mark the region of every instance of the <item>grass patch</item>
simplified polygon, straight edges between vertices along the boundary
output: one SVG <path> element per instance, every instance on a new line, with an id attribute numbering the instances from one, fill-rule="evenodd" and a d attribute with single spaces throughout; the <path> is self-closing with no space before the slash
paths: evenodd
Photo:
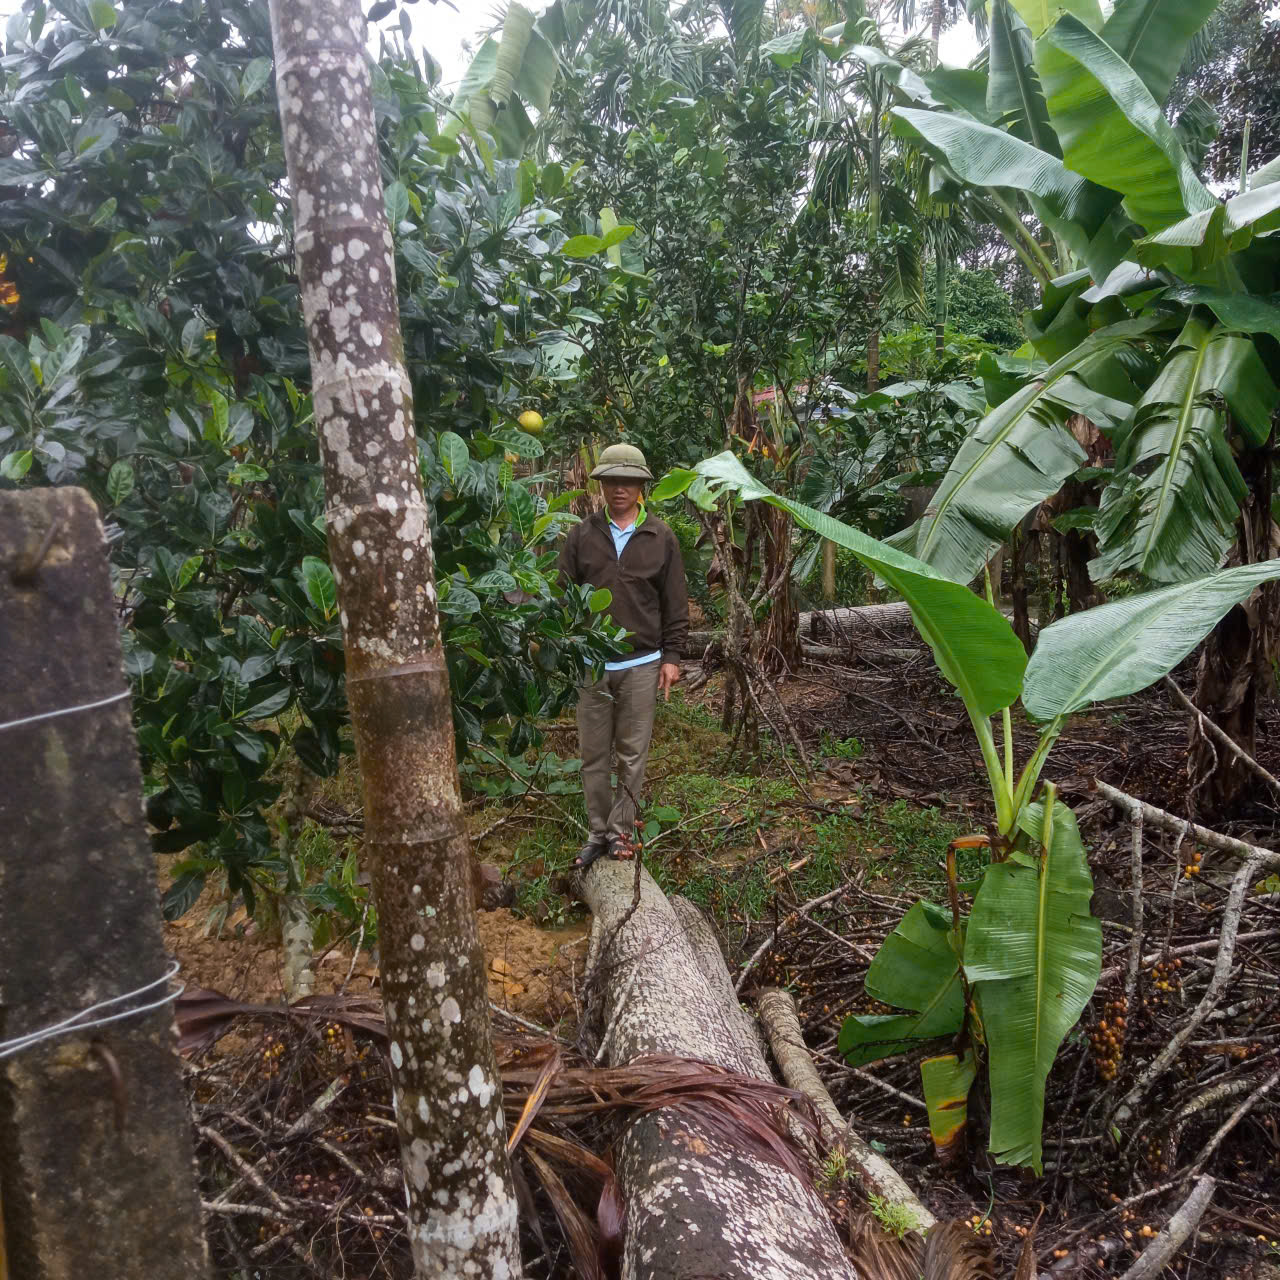
<path id="1" fill-rule="evenodd" d="M 946 849 L 951 841 L 966 833 L 969 828 L 940 809 L 913 805 L 903 798 L 865 815 L 858 825 L 869 859 L 883 863 L 897 875 L 905 871 L 911 883 L 943 883 L 945 878 L 939 863 L 945 860 Z M 974 868 L 980 864 L 981 850 L 974 859 Z"/>

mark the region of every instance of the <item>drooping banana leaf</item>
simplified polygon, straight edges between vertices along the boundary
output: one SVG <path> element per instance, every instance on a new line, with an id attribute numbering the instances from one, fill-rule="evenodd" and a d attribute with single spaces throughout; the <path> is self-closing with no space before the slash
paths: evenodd
<path id="1" fill-rule="evenodd" d="M 1180 112 L 1175 122 L 1175 132 L 1194 168 L 1200 170 L 1209 151 L 1221 130 L 1221 117 L 1206 99 L 1197 95 Z"/>
<path id="2" fill-rule="evenodd" d="M 954 113 L 896 106 L 892 111 L 895 130 L 949 168 L 959 179 L 977 188 L 1007 189 L 1028 196 L 1037 214 L 1055 234 L 1061 237 L 1098 277 L 1105 276 L 1123 253 L 1123 244 L 1107 221 L 1118 203 L 1117 193 L 1087 180 L 1052 153 L 1044 151 L 1000 129 Z"/>
<path id="3" fill-rule="evenodd" d="M 941 672 L 958 690 L 972 716 L 986 718 L 1018 698 L 1025 663 L 1021 646 L 1004 616 L 958 582 L 947 579 L 934 568 L 814 509 L 775 494 L 747 471 L 730 451 L 699 463 L 694 471 L 708 482 L 737 493 L 745 500 L 762 500 L 790 512 L 800 525 L 847 549 L 905 599 L 918 629 L 931 647 Z"/>
<path id="4" fill-rule="evenodd" d="M 1248 189 L 1253 190 L 1280 181 L 1280 156 L 1276 156 L 1249 175 L 1248 184 Z"/>
<path id="5" fill-rule="evenodd" d="M 986 104 L 988 119 L 1040 150 L 1056 156 L 1062 155 L 1050 123 L 1043 93 L 1034 65 L 1034 43 L 1030 30 L 1013 8 L 1009 0 L 992 0 L 990 19 L 989 70 Z"/>
<path id="6" fill-rule="evenodd" d="M 1042 1173 L 1042 1133 L 1046 1080 L 1063 1039 L 1079 1017 L 1096 986 L 1101 970 L 1101 927 L 1089 914 L 1093 884 L 1073 814 L 1065 805 L 1053 802 L 1051 787 L 1046 789 L 1049 801 L 1026 807 L 1020 825 L 1044 849 L 1038 869 L 1010 860 L 989 865 L 970 914 L 965 947 L 965 969 L 981 1011 L 987 1041 L 992 1112 L 989 1149 L 1001 1163 L 1028 1164 Z"/>
<path id="7" fill-rule="evenodd" d="M 1054 493 L 1085 460 L 1085 453 L 1064 425 L 1071 414 L 1082 413 L 1100 426 L 1109 426 L 1128 418 L 1130 406 L 1094 392 L 1087 383 L 1100 365 L 1148 330 L 1146 321 L 1124 322 L 1092 335 L 992 411 L 970 432 L 915 530 L 914 555 L 956 581 L 970 582 L 1027 512 Z"/>
<path id="8" fill-rule="evenodd" d="M 971 1049 L 962 1055 L 950 1054 L 925 1059 L 921 1065 L 922 1088 L 927 1109 L 931 1136 L 939 1160 L 944 1164 L 953 1164 L 962 1157 L 965 1145 L 968 1115 L 968 1095 L 976 1075 L 976 1057 Z"/>
<path id="9" fill-rule="evenodd" d="M 1243 293 L 1231 293 L 1198 286 L 1183 286 L 1168 290 L 1164 297 L 1191 307 L 1198 304 L 1209 307 L 1227 330 L 1243 333 L 1266 333 L 1280 341 L 1280 306 L 1256 296 Z"/>
<path id="10" fill-rule="evenodd" d="M 1191 40 L 1219 5 L 1221 0 L 1119 0 L 1102 29 L 1101 37 L 1136 73 L 1157 103 L 1164 105 Z"/>
<path id="11" fill-rule="evenodd" d="M 501 156 L 519 157 L 534 128 L 527 110 L 547 111 L 558 68 L 556 51 L 537 26 L 534 14 L 519 3 L 509 4 L 500 43 L 488 37 L 472 59 L 451 101 L 449 115 L 441 130 L 442 136 L 455 137 L 466 126 L 494 134 Z"/>
<path id="12" fill-rule="evenodd" d="M 1198 179 L 1172 127 L 1138 74 L 1098 35 L 1069 14 L 1036 42 L 1036 64 L 1046 97 L 1050 119 L 1061 145 L 1065 165 L 1099 185 L 1122 194 L 1128 214 L 1151 235 L 1189 215 L 1211 208 L 1217 201 Z"/>
<path id="13" fill-rule="evenodd" d="M 1050 363 L 1058 360 L 1077 348 L 1089 335 L 1091 329 L 1088 319 L 1091 306 L 1083 302 L 1082 297 L 1093 276 L 1088 269 L 1081 269 L 1053 279 L 1042 290 L 1040 305 L 1023 313 L 1023 326 L 1029 341 L 1041 358 Z"/>
<path id="14" fill-rule="evenodd" d="M 997 128 L 958 114 L 895 106 L 896 131 L 920 142 L 924 149 L 948 165 L 960 179 L 976 187 L 1006 188 L 1037 195 L 1054 216 L 1069 220 L 1083 219 L 1092 212 L 1089 181 L 1066 166 L 1061 159 Z"/>
<path id="15" fill-rule="evenodd" d="M 986 71 L 974 68 L 954 68 L 939 65 L 922 76 L 932 95 L 946 105 L 972 116 L 976 119 L 991 123 L 986 110 L 988 76 Z"/>
<path id="16" fill-rule="evenodd" d="M 885 1004 L 913 1011 L 908 1015 L 850 1016 L 841 1029 L 838 1048 L 851 1064 L 857 1066 L 912 1049 L 920 1042 L 959 1032 L 964 1016 L 964 997 L 957 956 L 949 937 L 952 925 L 951 915 L 932 903 L 916 902 L 885 941 L 867 972 L 866 993 Z"/>
<path id="17" fill-rule="evenodd" d="M 1280 180 L 1250 191 L 1176 222 L 1158 233 L 1136 242 L 1134 252 L 1138 260 L 1151 267 L 1165 266 L 1188 280 L 1203 276 L 1224 259 L 1245 249 L 1255 238 L 1280 228 Z"/>
<path id="18" fill-rule="evenodd" d="M 993 407 L 998 406 L 1023 387 L 1034 377 L 1041 375 L 1048 366 L 1043 360 L 1035 356 L 1002 355 L 998 353 L 984 352 L 980 358 L 975 372 L 982 379 L 987 405 Z"/>
<path id="19" fill-rule="evenodd" d="M 1247 490 L 1226 439 L 1221 405 L 1225 403 L 1254 445 L 1266 440 L 1279 393 L 1250 338 L 1233 335 L 1192 312 L 1156 379 L 1135 408 L 1132 425 L 1117 451 L 1115 477 L 1103 492 L 1096 528 L 1101 552 L 1091 566 L 1091 574 L 1100 581 L 1124 570 L 1135 570 L 1156 581 L 1172 582 L 1213 572 L 1221 563 L 1234 538 L 1236 521 Z"/>
<path id="20" fill-rule="evenodd" d="M 1196 580 L 1126 598 L 1065 617 L 1041 631 L 1025 676 L 1022 704 L 1035 720 L 1054 721 L 1094 702 L 1136 693 L 1164 676 L 1191 652 L 1233 606 L 1244 601 L 1260 583 L 1280 578 L 1280 559 L 1227 569 Z"/>
<path id="21" fill-rule="evenodd" d="M 870 45 L 854 44 L 849 47 L 848 54 L 857 59 L 876 72 L 897 91 L 902 100 L 915 103 L 926 108 L 935 108 L 941 105 L 934 97 L 925 82 L 916 72 L 905 66 L 883 50 Z"/>

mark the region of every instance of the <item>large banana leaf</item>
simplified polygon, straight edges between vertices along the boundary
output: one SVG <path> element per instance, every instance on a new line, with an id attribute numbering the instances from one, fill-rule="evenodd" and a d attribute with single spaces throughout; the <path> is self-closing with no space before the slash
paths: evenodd
<path id="1" fill-rule="evenodd" d="M 1033 64 L 1034 44 L 1030 30 L 1013 8 L 1009 0 L 992 0 L 990 19 L 989 64 L 986 105 L 988 118 L 1040 150 L 1059 157 L 1061 152 L 1049 121 L 1043 91 Z"/>
<path id="2" fill-rule="evenodd" d="M 991 411 L 967 437 L 916 529 L 913 553 L 946 576 L 965 583 L 972 579 L 1030 509 L 1058 491 L 1064 481 L 1085 462 L 1085 453 L 1064 425 L 1071 413 L 1083 414 L 1099 425 L 1112 426 L 1128 417 L 1131 407 L 1090 390 L 1086 380 L 1118 349 L 1145 333 L 1143 322 L 1125 322 L 1092 335 Z"/>
<path id="3" fill-rule="evenodd" d="M 738 493 L 745 500 L 762 500 L 790 512 L 800 525 L 847 549 L 903 597 L 911 609 L 915 625 L 930 646 L 942 673 L 958 690 L 972 718 L 982 721 L 1018 698 L 1026 657 L 1006 618 L 963 585 L 944 577 L 936 569 L 816 510 L 775 494 L 748 472 L 733 454 L 727 451 L 696 465 L 695 472 L 707 481 Z"/>
<path id="4" fill-rule="evenodd" d="M 1191 40 L 1219 5 L 1222 0 L 1119 0 L 1102 29 L 1101 38 L 1135 71 L 1157 103 L 1164 105 Z"/>
<path id="5" fill-rule="evenodd" d="M 1150 234 L 1217 203 L 1211 193 L 1200 183 L 1173 129 L 1138 74 L 1096 33 L 1068 14 L 1036 43 L 1036 64 L 1066 166 L 1101 186 L 1123 194 L 1126 212 Z"/>
<path id="6" fill-rule="evenodd" d="M 884 942 L 867 972 L 866 993 L 883 1003 L 912 1011 L 910 1015 L 855 1016 L 847 1019 L 840 1032 L 838 1048 L 851 1064 L 857 1066 L 912 1049 L 920 1041 L 957 1033 L 964 1019 L 964 997 L 957 956 L 949 938 L 952 925 L 951 915 L 932 903 L 916 902 Z"/>
<path id="7" fill-rule="evenodd" d="M 1108 221 L 1119 200 L 1116 192 L 1094 184 L 1069 168 L 1054 152 L 1044 151 L 1003 130 L 954 113 L 894 107 L 895 130 L 948 167 L 962 181 L 974 187 L 1004 189 L 1027 196 L 1037 216 L 1081 258 L 1098 279 L 1104 277 L 1122 256 L 1127 241 L 1120 240 Z"/>
<path id="8" fill-rule="evenodd" d="M 454 138 L 468 123 L 494 135 L 501 156 L 519 157 L 534 130 L 528 110 L 547 111 L 559 65 L 555 50 L 536 25 L 534 14 L 523 6 L 512 2 L 508 7 L 501 43 L 487 37 L 471 61 L 451 101 L 449 115 L 440 134 Z"/>
<path id="9" fill-rule="evenodd" d="M 1103 492 L 1096 524 L 1101 550 L 1090 571 L 1100 580 L 1133 569 L 1158 582 L 1172 582 L 1213 572 L 1221 563 L 1234 538 L 1236 521 L 1247 490 L 1226 440 L 1220 402 L 1225 402 L 1254 445 L 1266 440 L 1279 394 L 1250 338 L 1236 336 L 1192 313 L 1155 379 L 1135 408 L 1132 426 L 1117 452 L 1116 476 Z"/>
<path id="10" fill-rule="evenodd" d="M 1134 244 L 1134 255 L 1145 265 L 1153 267 L 1165 266 L 1188 280 L 1202 276 L 1230 255 L 1242 251 L 1255 238 L 1280 228 L 1280 180 L 1251 190 L 1179 221 Z"/>
<path id="11" fill-rule="evenodd" d="M 1231 568 L 1193 581 L 1130 597 L 1066 617 L 1042 630 L 1024 678 L 1023 705 L 1037 721 L 1054 721 L 1097 701 L 1125 696 L 1143 689 L 1166 674 L 1191 652 L 1233 606 L 1244 601 L 1259 584 L 1280 577 L 1280 559 Z"/>
<path id="12" fill-rule="evenodd" d="M 944 162 L 963 181 L 977 187 L 1005 188 L 1039 197 L 1052 216 L 1068 221 L 1093 222 L 1090 234 L 1101 225 L 1092 184 L 1065 165 L 1061 159 L 995 127 L 956 114 L 896 106 L 891 113 L 899 123 L 895 130 L 919 142 L 927 152 Z"/>
<path id="13" fill-rule="evenodd" d="M 1038 37 L 1053 25 L 1063 14 L 1074 14 L 1087 26 L 1095 31 L 1103 26 L 1102 12 L 1097 0 L 1013 0 L 1016 9 L 1030 30 L 1033 37 Z"/>
<path id="14" fill-rule="evenodd" d="M 981 1011 L 988 1051 L 991 1104 L 990 1149 L 1000 1163 L 1029 1164 L 1042 1173 L 1042 1131 L 1046 1079 L 1063 1039 L 1079 1017 L 1097 984 L 1101 966 L 1101 927 L 1089 914 L 1093 884 L 1074 816 L 1064 804 L 1049 802 L 1027 806 L 1020 824 L 1044 849 L 1038 870 L 1011 860 L 989 865 L 970 914 L 965 947 L 965 969 Z"/>
<path id="15" fill-rule="evenodd" d="M 1280 341 L 1280 306 L 1251 294 L 1223 292 L 1199 286 L 1182 286 L 1167 291 L 1163 297 L 1190 306 L 1199 304 L 1209 307 L 1227 330 L 1244 333 L 1266 333 Z"/>

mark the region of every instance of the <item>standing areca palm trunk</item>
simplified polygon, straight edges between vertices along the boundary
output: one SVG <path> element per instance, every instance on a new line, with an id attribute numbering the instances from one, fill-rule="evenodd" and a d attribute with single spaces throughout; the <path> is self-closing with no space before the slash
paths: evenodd
<path id="1" fill-rule="evenodd" d="M 270 0 L 280 108 L 295 211 L 298 268 L 312 369 L 315 420 L 325 471 L 329 549 L 338 586 L 347 663 L 347 691 L 364 790 L 366 843 L 382 943 L 382 982 L 415 1265 L 421 1277 L 512 1277 L 520 1275 L 516 1206 L 505 1144 L 500 1085 L 491 1044 L 484 962 L 478 939 L 453 741 L 450 697 L 436 604 L 428 513 L 420 480 L 410 389 L 404 366 L 390 232 L 386 220 L 366 57 L 364 16 L 355 0 Z"/>

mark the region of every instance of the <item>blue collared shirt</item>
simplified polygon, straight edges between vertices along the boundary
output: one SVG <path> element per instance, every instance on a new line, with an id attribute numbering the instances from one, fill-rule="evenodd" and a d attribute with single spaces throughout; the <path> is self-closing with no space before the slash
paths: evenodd
<path id="1" fill-rule="evenodd" d="M 605 663 L 605 671 L 617 671 L 648 664 L 658 660 L 661 655 L 660 651 L 654 651 L 649 653 L 637 655 L 615 661 Z M 620 558 L 623 550 L 634 533 L 639 521 L 639 517 L 625 528 L 621 528 L 610 518 L 609 529 L 614 543 L 616 555 Z"/>

